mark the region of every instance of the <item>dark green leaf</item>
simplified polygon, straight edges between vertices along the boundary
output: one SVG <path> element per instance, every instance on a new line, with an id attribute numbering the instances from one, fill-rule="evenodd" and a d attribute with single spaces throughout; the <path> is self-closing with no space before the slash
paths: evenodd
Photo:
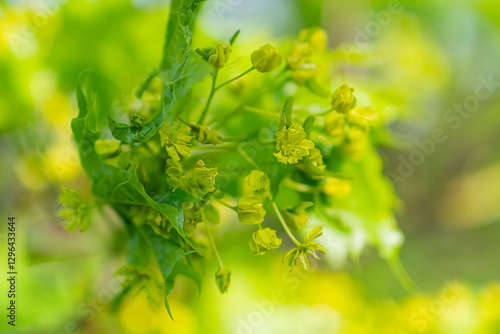
<path id="1" fill-rule="evenodd" d="M 293 110 L 294 98 L 293 96 L 289 96 L 285 102 L 279 122 L 279 130 L 281 130 L 285 125 L 288 129 L 292 124 L 292 114 Z"/>
<path id="2" fill-rule="evenodd" d="M 165 302 L 165 306 L 172 320 L 172 316 L 167 297 L 168 294 L 171 290 L 171 283 L 169 283 L 169 277 L 171 274 L 176 263 L 180 260 L 187 254 L 181 247 L 171 240 L 163 238 L 152 231 L 152 229 L 144 229 L 144 232 L 149 241 L 164 280 Z"/>
<path id="3" fill-rule="evenodd" d="M 168 295 L 172 290 L 174 286 L 174 282 L 177 275 L 182 275 L 193 280 L 197 283 L 199 288 L 201 288 L 201 278 L 198 272 L 192 267 L 183 261 L 178 261 L 175 265 L 170 275 L 165 283 L 165 294 Z"/>

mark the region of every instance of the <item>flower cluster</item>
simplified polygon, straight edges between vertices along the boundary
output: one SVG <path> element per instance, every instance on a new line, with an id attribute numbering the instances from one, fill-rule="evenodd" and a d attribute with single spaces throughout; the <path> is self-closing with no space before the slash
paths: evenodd
<path id="1" fill-rule="evenodd" d="M 230 77 L 233 66 L 226 66 L 232 54 L 240 51 L 235 44 L 239 31 L 227 41 L 181 54 L 176 48 L 167 48 L 168 58 L 165 66 L 158 73 L 162 86 L 161 93 L 151 93 L 148 84 L 155 81 L 149 77 L 136 100 L 155 107 L 147 110 L 132 105 L 126 110 L 131 124 L 118 123 L 109 118 L 109 131 L 102 132 L 93 126 L 94 110 L 84 110 L 75 121 L 74 130 L 83 165 L 92 181 L 94 193 L 114 209 L 125 222 L 133 244 L 137 251 L 129 256 L 131 263 L 121 271 L 127 278 L 127 289 L 133 285 L 155 295 L 158 281 L 149 269 L 156 263 L 161 273 L 166 295 L 172 289 L 176 274 L 181 274 L 196 280 L 202 258 L 213 256 L 219 262 L 214 282 L 221 293 L 228 292 L 232 273 L 223 264 L 224 254 L 219 253 L 217 231 L 226 230 L 218 226 L 229 224 L 227 210 L 233 210 L 244 230 L 252 229 L 247 238 L 250 252 L 255 255 L 284 252 L 283 262 L 292 268 L 298 265 L 307 269 L 311 260 L 327 250 L 318 242 L 324 224 L 350 234 L 342 218 L 357 215 L 368 217 L 376 210 L 376 217 L 387 217 L 392 214 L 385 204 L 390 201 L 390 190 L 380 196 L 369 181 L 376 177 L 378 184 L 383 184 L 377 162 L 373 162 L 376 155 L 369 130 L 377 124 L 377 114 L 369 107 L 359 107 L 352 86 L 330 87 L 317 78 L 329 72 L 317 70 L 328 66 L 321 58 L 326 56 L 328 38 L 324 30 L 314 27 L 301 31 L 296 41 L 292 42 L 284 65 L 279 49 L 267 43 L 244 57 L 250 69 L 223 82 L 217 82 L 225 75 Z M 82 232 L 91 225 L 88 210 L 76 192 L 64 187 L 60 201 L 65 207 L 60 214 L 68 220 L 67 229 L 74 230 L 80 225 Z M 184 42 L 184 50 L 191 50 L 192 39 L 186 37 L 190 28 L 186 23 L 177 30 L 176 43 Z M 378 206 L 379 197 L 389 199 Z M 295 92 L 297 98 L 287 96 L 290 91 Z M 79 99 L 85 99 L 86 95 L 79 91 Z M 150 103 L 151 95 L 156 97 L 155 103 Z M 80 101 L 79 106 L 90 105 Z"/>

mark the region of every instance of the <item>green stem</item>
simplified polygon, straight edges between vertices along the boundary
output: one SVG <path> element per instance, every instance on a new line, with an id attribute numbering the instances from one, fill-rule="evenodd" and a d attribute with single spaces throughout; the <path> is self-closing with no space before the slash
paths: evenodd
<path id="1" fill-rule="evenodd" d="M 258 113 L 265 115 L 276 117 L 278 117 L 281 115 L 278 113 L 262 109 L 249 106 L 243 106 L 243 109 L 247 111 Z"/>
<path id="2" fill-rule="evenodd" d="M 228 84 L 238 79 L 247 74 L 253 70 L 256 69 L 252 66 L 251 68 L 237 76 L 221 84 L 215 88 L 215 91 L 219 90 L 219 89 Z"/>
<path id="3" fill-rule="evenodd" d="M 218 73 L 218 69 L 217 68 L 214 72 L 212 84 L 210 93 L 206 104 L 198 121 L 198 124 L 202 125 L 204 121 L 208 112 L 209 108 L 215 93 L 216 88 L 215 90 L 216 81 Z"/>
<path id="4" fill-rule="evenodd" d="M 248 162 L 255 168 L 258 170 L 260 170 L 260 168 L 255 162 L 244 150 L 242 146 L 243 145 L 239 145 L 238 147 L 238 151 L 245 159 Z"/>
<path id="5" fill-rule="evenodd" d="M 191 150 L 226 150 L 233 149 L 234 151 L 235 146 L 243 144 L 241 142 L 235 141 L 230 141 L 232 142 L 227 142 L 223 144 L 217 145 L 197 145 L 191 146 Z M 274 144 L 276 140 L 264 140 L 260 141 L 254 140 L 252 141 L 248 141 L 243 143 L 246 145 L 256 145 L 254 144 L 263 145 Z"/>
<path id="6" fill-rule="evenodd" d="M 248 137 L 246 136 L 235 136 L 231 137 L 223 137 L 221 140 L 224 142 L 238 142 L 242 141 Z"/>
<path id="7" fill-rule="evenodd" d="M 140 87 L 136 94 L 136 95 L 139 99 L 142 98 L 142 97 L 144 93 L 148 88 L 150 84 L 153 80 L 159 73 L 159 71 L 158 70 L 154 70 L 153 72 L 149 74 L 149 75 Z"/>
<path id="8" fill-rule="evenodd" d="M 301 243 L 297 240 L 288 227 L 281 214 L 275 202 L 272 203 L 272 204 L 278 218 L 284 229 L 290 238 L 298 247 L 301 246 Z"/>
<path id="9" fill-rule="evenodd" d="M 293 189 L 303 193 L 314 193 L 318 190 L 317 187 L 313 187 L 308 185 L 297 182 L 288 178 L 286 179 L 285 180 L 285 185 Z"/>
<path id="10" fill-rule="evenodd" d="M 223 267 L 223 264 L 217 249 L 213 236 L 209 228 L 209 226 L 205 219 L 205 227 L 211 243 L 213 249 L 217 259 L 220 266 L 221 267 Z"/>
<path id="11" fill-rule="evenodd" d="M 317 116 L 324 116 L 333 111 L 335 110 L 332 108 L 329 109 L 321 113 L 317 114 Z"/>
<path id="12" fill-rule="evenodd" d="M 224 206 L 232 210 L 236 211 L 237 209 L 237 207 L 236 206 L 232 206 L 216 198 L 213 198 L 215 201 Z"/>
<path id="13" fill-rule="evenodd" d="M 401 263 L 398 256 L 393 256 L 388 259 L 388 263 L 394 275 L 399 282 L 408 292 L 412 293 L 416 293 L 418 290 L 418 288 L 409 276 Z"/>
<path id="14" fill-rule="evenodd" d="M 279 86 L 282 82 L 278 80 L 286 72 L 284 71 L 279 74 L 271 79 L 263 88 L 250 93 L 244 98 L 240 105 L 226 113 L 215 118 L 209 121 L 208 124 L 213 125 L 211 124 L 218 123 L 214 125 L 215 129 L 221 128 L 228 120 L 240 112 L 240 111 L 246 104 L 254 99 L 264 92 L 271 90 L 275 86 Z"/>

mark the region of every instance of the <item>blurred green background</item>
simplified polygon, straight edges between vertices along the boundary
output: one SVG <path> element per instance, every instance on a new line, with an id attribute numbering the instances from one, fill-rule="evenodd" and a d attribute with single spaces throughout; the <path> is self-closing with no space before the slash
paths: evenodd
<path id="1" fill-rule="evenodd" d="M 279 252 L 255 259 L 247 249 L 247 237 L 228 227 L 219 242 L 234 276 L 230 294 L 219 295 L 209 273 L 200 294 L 191 282 L 179 280 L 170 301 L 176 321 L 171 321 L 165 311 L 152 309 L 143 294 L 127 303 L 117 316 L 110 316 L 106 307 L 120 284 L 113 275 L 123 262 L 123 228 L 111 212 L 101 211 L 89 232 L 69 234 L 56 214 L 59 208 L 56 200 L 61 185 L 72 186 L 90 199 L 89 187 L 71 139 L 69 122 L 77 113 L 74 90 L 78 73 L 90 67 L 99 78 L 100 89 L 111 106 L 137 86 L 159 64 L 169 2 L 157 0 L 13 0 L 0 2 L 0 179 L 2 220 L 15 215 L 18 227 L 18 324 L 12 330 L 3 316 L 0 325 L 1 333 L 342 333 L 500 333 L 500 223 L 500 111 L 500 4 L 497 0 L 345 1 L 329 0 L 209 0 L 203 5 L 195 32 L 195 44 L 206 45 L 231 35 L 237 28 L 242 30 L 239 42 L 244 49 L 270 41 L 278 44 L 292 38 L 304 27 L 319 25 L 328 32 L 338 76 L 333 80 L 350 82 L 394 110 L 392 145 L 379 149 L 401 201 L 397 217 L 406 239 L 400 260 L 422 292 L 409 295 L 396 281 L 387 265 L 371 249 L 362 253 L 360 273 L 342 259 L 342 245 L 332 245 L 329 266 L 319 265 L 308 273 L 288 273 Z M 7 285 L 5 279 L 0 280 L 1 308 L 5 310 Z M 6 251 L 0 250 L 0 268 L 6 273 Z M 435 131 L 441 131 L 441 142 L 430 141 Z M 6 248 L 6 228 L 1 230 L 2 249 Z M 409 167 L 405 162 L 425 157 Z M 225 218 L 227 226 L 235 218 L 229 215 Z"/>

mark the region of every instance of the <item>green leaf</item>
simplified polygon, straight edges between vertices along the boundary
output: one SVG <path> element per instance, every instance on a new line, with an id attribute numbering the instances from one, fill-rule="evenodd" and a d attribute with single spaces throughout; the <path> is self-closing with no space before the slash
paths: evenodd
<path id="1" fill-rule="evenodd" d="M 179 234 L 183 236 L 183 232 L 178 223 L 178 218 L 181 214 L 180 210 L 167 203 L 159 203 L 154 200 L 146 193 L 143 185 L 138 179 L 136 172 L 137 164 L 132 164 L 129 170 L 126 171 L 114 166 L 106 164 L 95 150 L 95 142 L 101 136 L 95 123 L 90 122 L 94 115 L 95 109 L 89 106 L 89 108 L 80 110 L 79 117 L 73 119 L 71 125 L 75 141 L 80 155 L 81 163 L 91 181 L 93 193 L 98 196 L 112 203 L 118 203 L 136 205 L 145 205 L 163 213 L 172 223 Z M 76 98 L 86 101 L 86 97 L 83 92 Z M 78 105 L 84 106 L 83 102 Z"/>
<path id="2" fill-rule="evenodd" d="M 178 261 L 175 265 L 165 284 L 165 294 L 167 295 L 173 290 L 175 278 L 179 275 L 182 275 L 195 281 L 197 283 L 200 293 L 201 285 L 201 277 L 197 271 L 192 267 L 183 261 Z"/>
<path id="3" fill-rule="evenodd" d="M 164 280 L 165 306 L 171 318 L 173 319 L 167 297 L 171 290 L 172 284 L 169 280 L 169 276 L 170 276 L 176 263 L 182 259 L 187 253 L 181 247 L 171 240 L 163 238 L 150 229 L 144 229 L 144 232 L 149 241 Z"/>
<path id="4" fill-rule="evenodd" d="M 282 112 L 279 122 L 279 123 L 278 129 L 281 130 L 285 125 L 288 129 L 292 124 L 292 118 L 293 106 L 295 98 L 291 96 L 286 99 Z"/>
<path id="5" fill-rule="evenodd" d="M 77 105 L 79 110 L 79 114 L 78 117 L 84 117 L 88 112 L 88 105 L 87 100 L 82 88 L 81 84 L 83 77 L 87 72 L 88 74 L 88 70 L 83 70 L 80 74 L 78 78 L 76 87 Z"/>
<path id="6" fill-rule="evenodd" d="M 182 235 L 184 235 L 183 228 L 184 216 L 182 212 L 182 203 L 188 203 L 200 201 L 201 199 L 184 190 L 179 188 L 170 193 L 163 194 L 154 196 L 155 201 L 161 204 L 165 203 L 177 209 L 178 211 L 177 224 L 180 231 L 182 231 Z"/>
<path id="7" fill-rule="evenodd" d="M 230 39 L 229 42 L 231 46 L 235 43 L 236 40 L 240 33 L 240 29 L 238 29 L 233 35 Z"/>
<path id="8" fill-rule="evenodd" d="M 304 131 L 305 131 L 309 139 L 312 129 L 316 120 L 316 117 L 311 115 L 307 117 L 303 124 Z"/>
<path id="9" fill-rule="evenodd" d="M 127 247 L 127 263 L 135 265 L 141 268 L 147 268 L 151 254 L 151 249 L 149 246 L 148 241 L 145 237 L 130 221 L 126 221 L 126 224 L 129 235 L 129 239 Z"/>
<path id="10" fill-rule="evenodd" d="M 191 100 L 191 87 L 211 73 L 211 67 L 205 62 L 196 57 L 191 57 L 192 51 L 191 45 L 192 39 L 191 27 L 193 20 L 194 12 L 201 0 L 172 0 L 165 41 L 164 52 L 160 74 L 164 82 L 165 89 L 162 98 L 162 108 L 140 128 L 123 123 L 118 123 L 108 116 L 108 123 L 113 137 L 125 143 L 140 143 L 148 141 L 158 130 L 165 121 L 172 122 L 176 115 L 187 108 Z"/>
<path id="11" fill-rule="evenodd" d="M 163 123 L 162 113 L 159 110 L 154 117 L 150 120 L 146 122 L 141 127 L 133 126 L 123 123 L 119 123 L 115 121 L 108 115 L 108 124 L 112 134 L 114 138 L 128 144 L 131 143 L 140 143 L 148 141 L 157 131 Z"/>

